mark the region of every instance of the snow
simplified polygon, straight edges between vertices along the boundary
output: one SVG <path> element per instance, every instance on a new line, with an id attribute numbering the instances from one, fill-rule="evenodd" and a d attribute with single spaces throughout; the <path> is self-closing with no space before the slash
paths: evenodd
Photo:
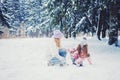
<path id="1" fill-rule="evenodd" d="M 87 17 L 82 17 L 82 19 L 76 24 L 76 28 L 78 28 L 80 25 L 81 27 L 81 25 L 86 18 Z"/>
<path id="2" fill-rule="evenodd" d="M 120 53 L 120 48 L 113 46 L 109 46 L 107 43 L 107 39 L 105 39 L 101 41 L 98 40 L 94 37 L 89 37 L 87 41 L 93 64 L 91 65 L 88 64 L 88 62 L 85 62 L 83 67 L 79 67 L 71 65 L 62 67 L 58 66 L 47 66 L 46 63 L 46 54 L 49 54 L 49 50 L 48 52 L 47 47 L 49 43 L 49 38 L 33 38 L 7 39 L 0 39 L 0 80 L 120 80 L 120 76 L 119 78 L 120 72 L 119 70 L 120 66 L 120 57 L 119 59 Z M 75 40 L 71 38 L 67 39 L 63 39 L 63 42 L 66 47 L 69 48 L 73 47 L 80 42 L 81 38 L 78 38 Z"/>

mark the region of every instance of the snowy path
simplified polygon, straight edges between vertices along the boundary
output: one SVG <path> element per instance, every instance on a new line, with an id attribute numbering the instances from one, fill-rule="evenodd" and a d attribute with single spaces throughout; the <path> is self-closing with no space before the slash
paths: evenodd
<path id="1" fill-rule="evenodd" d="M 120 80 L 120 70 L 119 72 L 120 64 L 120 48 L 117 48 L 113 46 L 108 46 L 106 42 L 106 40 L 102 41 L 98 41 L 98 40 L 94 38 L 90 38 L 88 39 L 89 49 L 90 54 L 91 52 L 91 56 L 93 63 L 93 65 L 89 65 L 86 61 L 84 67 L 69 66 L 61 67 L 57 66 L 51 67 L 46 66 L 45 61 L 45 55 L 50 52 L 48 51 L 46 51 L 47 44 L 49 43 L 49 39 L 47 38 L 38 39 L 34 38 L 35 39 L 1 39 L 0 42 L 0 80 Z M 69 47 L 73 46 L 74 44 L 79 43 L 79 39 L 75 40 L 71 39 L 68 39 L 64 41 L 64 44 Z"/>

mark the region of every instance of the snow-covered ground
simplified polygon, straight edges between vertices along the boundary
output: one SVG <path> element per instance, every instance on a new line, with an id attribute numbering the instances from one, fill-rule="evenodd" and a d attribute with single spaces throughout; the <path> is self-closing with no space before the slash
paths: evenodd
<path id="1" fill-rule="evenodd" d="M 89 65 L 86 61 L 84 67 L 78 67 L 71 65 L 63 67 L 55 66 L 47 66 L 45 61 L 46 59 L 46 54 L 49 54 L 49 51 L 46 49 L 49 43 L 49 38 L 37 38 L 29 39 L 31 38 L 23 39 L 0 39 L 0 80 L 120 80 L 120 70 L 119 72 L 120 64 L 120 48 L 115 47 L 113 46 L 109 46 L 107 43 L 107 39 L 101 40 L 103 41 L 98 41 L 97 39 L 93 37 L 94 38 L 88 38 L 89 51 L 91 55 L 91 60 L 92 58 L 93 65 Z M 78 43 L 80 42 L 80 38 L 75 39 L 77 40 L 71 39 L 64 39 L 63 42 L 66 47 L 67 45 L 67 48 L 73 47 Z"/>

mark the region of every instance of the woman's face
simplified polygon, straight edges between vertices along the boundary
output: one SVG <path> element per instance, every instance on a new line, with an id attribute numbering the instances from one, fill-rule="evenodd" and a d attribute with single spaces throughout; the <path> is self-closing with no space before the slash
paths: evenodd
<path id="1" fill-rule="evenodd" d="M 60 39 L 59 38 L 55 38 L 55 40 L 56 46 L 60 48 Z"/>

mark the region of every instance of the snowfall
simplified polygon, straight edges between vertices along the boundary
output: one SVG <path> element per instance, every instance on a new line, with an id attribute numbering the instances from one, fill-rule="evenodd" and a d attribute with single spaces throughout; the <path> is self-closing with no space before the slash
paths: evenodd
<path id="1" fill-rule="evenodd" d="M 47 49 L 50 42 L 50 38 L 44 38 L 46 37 L 42 38 L 26 38 L 6 39 L 0 39 L 0 80 L 120 80 L 120 48 L 113 46 L 115 45 L 109 46 L 107 43 L 108 39 L 107 38 L 100 41 L 95 37 L 88 37 L 87 40 L 89 53 L 91 54 L 92 63 L 94 64 L 90 65 L 89 65 L 87 61 L 84 61 L 84 66 L 82 67 L 75 66 L 71 64 L 70 64 L 66 66 L 48 66 L 46 62 L 46 55 L 51 53 L 49 51 L 48 49 Z M 66 48 L 71 48 L 73 47 L 80 42 L 81 38 L 79 37 L 78 37 L 74 40 L 73 38 L 63 39 L 63 42 Z"/>

